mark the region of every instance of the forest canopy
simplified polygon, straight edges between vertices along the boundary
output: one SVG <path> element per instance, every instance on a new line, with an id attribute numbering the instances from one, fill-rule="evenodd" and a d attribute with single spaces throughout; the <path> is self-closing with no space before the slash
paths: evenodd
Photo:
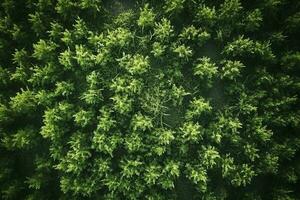
<path id="1" fill-rule="evenodd" d="M 0 200 L 68 200 L 72 199 L 139 200 L 193 200 L 300 200 L 300 49 L 300 1 L 296 0 L 109 0 L 2 0 L 0 4 Z"/>

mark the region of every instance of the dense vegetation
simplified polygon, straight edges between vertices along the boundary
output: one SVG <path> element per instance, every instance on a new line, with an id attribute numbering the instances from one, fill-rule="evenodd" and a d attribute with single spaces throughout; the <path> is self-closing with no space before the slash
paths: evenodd
<path id="1" fill-rule="evenodd" d="M 87 0 L 1 0 L 0 11 L 0 199 L 52 200 L 59 199 L 107 199 L 116 200 L 137 199 L 158 200 L 163 199 L 244 200 L 300 200 L 300 97 L 300 0 L 129 0 L 125 1 Z"/>

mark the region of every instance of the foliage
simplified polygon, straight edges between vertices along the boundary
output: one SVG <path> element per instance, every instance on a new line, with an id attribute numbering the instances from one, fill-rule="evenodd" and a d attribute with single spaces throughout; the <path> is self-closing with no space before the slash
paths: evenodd
<path id="1" fill-rule="evenodd" d="M 119 200 L 140 199 L 155 200 L 178 199 L 228 200 L 233 199 L 250 200 L 293 200 L 300 199 L 300 128 L 299 93 L 300 39 L 300 3 L 296 0 L 267 0 L 257 1 L 223 0 L 216 1 L 202 0 L 151 0 L 123 1 L 79 0 L 2 0 L 0 7 L 0 199 L 8 200 L 15 199 L 104 199 Z"/>

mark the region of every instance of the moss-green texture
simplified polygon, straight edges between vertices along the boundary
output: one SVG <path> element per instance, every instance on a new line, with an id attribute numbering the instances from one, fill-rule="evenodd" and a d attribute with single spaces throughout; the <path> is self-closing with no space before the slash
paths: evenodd
<path id="1" fill-rule="evenodd" d="M 300 200 L 300 105 L 300 2 L 296 0 L 131 0 L 124 1 L 94 0 L 2 0 L 0 4 L 0 199 L 53 200 L 59 199 L 162 200 L 176 199 L 181 200 Z"/>

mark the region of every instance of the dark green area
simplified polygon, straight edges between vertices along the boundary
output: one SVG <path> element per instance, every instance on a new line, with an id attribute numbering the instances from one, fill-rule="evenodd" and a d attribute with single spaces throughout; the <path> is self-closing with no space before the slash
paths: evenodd
<path id="1" fill-rule="evenodd" d="M 300 2 L 296 0 L 133 0 L 122 1 L 84 0 L 2 0 L 0 6 L 0 198 L 5 200 L 16 199 L 36 200 L 45 199 L 105 199 L 116 200 L 137 199 L 158 200 L 162 199 L 239 200 L 300 200 L 300 109 L 299 95 L 300 84 Z"/>

